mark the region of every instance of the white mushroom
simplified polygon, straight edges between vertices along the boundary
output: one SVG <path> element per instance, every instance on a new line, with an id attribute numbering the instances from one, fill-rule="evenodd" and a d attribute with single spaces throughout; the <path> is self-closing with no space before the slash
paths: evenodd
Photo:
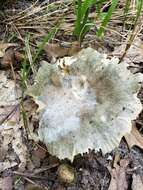
<path id="1" fill-rule="evenodd" d="M 124 63 L 118 64 L 118 58 L 107 59 L 105 55 L 99 53 L 91 48 L 87 48 L 78 53 L 76 56 L 64 59 L 63 69 L 58 63 L 54 65 L 46 63 L 39 69 L 36 79 L 35 84 L 29 88 L 29 94 L 31 94 L 39 105 L 40 114 L 39 119 L 39 130 L 38 132 L 40 140 L 46 144 L 49 152 L 54 155 L 62 159 L 65 158 L 73 159 L 76 154 L 87 152 L 89 148 L 97 150 L 101 149 L 103 153 L 109 152 L 117 147 L 122 137 L 131 130 L 131 121 L 135 119 L 141 110 L 142 108 L 140 101 L 136 95 L 140 87 L 139 82 L 140 78 L 139 74 L 134 75 L 127 69 L 127 65 Z"/>

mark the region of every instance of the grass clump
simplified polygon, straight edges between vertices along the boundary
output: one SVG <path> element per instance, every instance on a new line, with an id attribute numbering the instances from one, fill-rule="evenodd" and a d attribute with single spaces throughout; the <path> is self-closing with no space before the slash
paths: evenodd
<path id="1" fill-rule="evenodd" d="M 92 23 L 89 18 L 89 10 L 90 8 L 94 3 L 96 1 L 92 0 L 86 0 L 83 2 L 80 0 L 75 1 L 77 0 L 75 0 L 74 3 L 76 19 L 75 23 L 74 34 L 79 41 L 81 42 L 83 39 L 85 35 L 90 29 L 90 28 L 92 25 Z"/>
<path id="2" fill-rule="evenodd" d="M 109 1 L 105 0 L 74 0 L 75 18 L 76 16 L 74 30 L 74 34 L 76 37 L 78 41 L 82 42 L 82 41 L 87 33 L 88 33 L 92 26 L 94 26 L 96 27 L 96 31 L 95 35 L 100 38 L 104 36 L 105 28 L 106 30 L 107 25 L 111 19 L 112 16 L 116 9 L 116 8 L 120 6 L 120 2 L 117 0 L 113 0 Z M 135 4 L 136 12 L 133 23 L 134 23 L 134 29 L 137 25 L 137 23 L 142 11 L 142 8 L 143 0 L 137 0 L 133 3 Z M 129 8 L 132 2 L 133 1 L 127 0 L 122 4 L 123 6 L 123 25 L 125 28 L 126 19 L 127 21 L 129 11 L 133 11 Z M 94 22 L 94 20 L 90 18 L 90 9 L 93 8 L 94 6 L 96 18 Z M 106 7 L 106 11 L 105 12 L 104 7 Z M 99 23 L 97 26 L 97 22 L 99 21 Z"/>
<path id="3" fill-rule="evenodd" d="M 34 67 L 35 64 L 39 58 L 39 57 L 43 51 L 45 44 L 49 42 L 54 36 L 57 32 L 59 27 L 59 25 L 58 25 L 53 28 L 49 32 L 43 39 L 41 43 L 37 46 L 37 49 L 33 55 L 31 54 L 30 45 L 30 36 L 28 35 L 26 35 L 24 42 L 25 40 L 25 58 L 23 62 L 22 61 L 21 77 L 22 84 L 22 88 L 25 89 L 27 88 L 27 83 L 29 74 L 32 70 L 33 75 L 34 73 L 35 75 L 36 71 Z"/>
<path id="4" fill-rule="evenodd" d="M 112 0 L 109 6 L 109 8 L 107 12 L 106 13 L 102 11 L 102 8 L 105 3 L 107 3 L 107 1 L 105 0 L 83 0 L 85 1 L 79 0 L 75 0 L 74 3 L 76 19 L 75 23 L 74 34 L 79 41 L 81 42 L 85 36 L 88 31 L 89 31 L 91 27 L 95 25 L 95 23 L 89 18 L 90 8 L 93 6 L 95 6 L 95 10 L 97 15 L 97 19 L 101 18 L 101 23 L 99 27 L 97 30 L 96 35 L 99 37 L 103 36 L 105 28 L 109 21 L 112 15 L 112 14 L 116 7 L 118 2 L 118 0 Z"/>

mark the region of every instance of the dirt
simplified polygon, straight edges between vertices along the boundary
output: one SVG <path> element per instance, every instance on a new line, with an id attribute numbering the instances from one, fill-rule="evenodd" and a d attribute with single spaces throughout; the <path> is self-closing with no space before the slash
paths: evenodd
<path id="1" fill-rule="evenodd" d="M 39 185 L 39 186 L 43 185 L 47 187 L 52 190 L 61 190 L 59 189 L 68 190 L 107 190 L 109 187 L 111 179 L 111 173 L 110 175 L 112 169 L 117 167 L 121 168 L 121 162 L 126 159 L 128 162 L 125 173 L 126 179 L 127 185 L 128 183 L 127 189 L 131 189 L 132 183 L 132 178 L 134 174 L 143 177 L 143 161 L 142 159 L 143 155 L 143 151 L 137 147 L 133 147 L 130 151 L 127 147 L 126 141 L 122 140 L 120 145 L 118 149 L 107 155 L 103 156 L 101 152 L 95 154 L 94 151 L 90 151 L 90 153 L 87 153 L 82 156 L 81 155 L 77 156 L 72 163 L 67 160 L 60 161 L 54 157 L 48 155 L 43 159 L 38 159 L 33 155 L 30 156 L 32 163 L 36 169 L 41 169 L 50 166 L 51 168 L 46 171 L 39 173 L 37 179 L 35 178 L 34 174 L 27 170 L 23 173 L 27 173 L 27 177 L 36 183 L 35 187 Z M 76 177 L 74 183 L 70 184 L 64 184 L 59 180 L 58 175 L 58 170 L 59 164 L 68 164 L 75 169 Z M 26 180 L 22 179 L 16 184 L 14 189 L 20 190 L 22 185 L 25 190 L 29 182 Z M 118 154 L 119 158 L 116 164 L 114 159 Z M 11 172 L 6 172 L 5 176 L 9 176 Z M 17 177 L 12 175 L 14 180 Z"/>

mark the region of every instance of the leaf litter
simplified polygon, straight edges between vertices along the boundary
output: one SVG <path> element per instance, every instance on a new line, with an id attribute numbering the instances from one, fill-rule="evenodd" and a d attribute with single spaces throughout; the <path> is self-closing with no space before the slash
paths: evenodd
<path id="1" fill-rule="evenodd" d="M 116 164 L 116 167 L 110 170 L 112 171 L 110 171 L 111 177 L 111 181 L 109 186 L 109 190 L 127 190 L 128 188 L 128 183 L 126 177 L 126 173 L 127 167 L 129 163 L 129 160 L 128 159 L 124 159 L 120 161 L 120 165 Z"/>
<path id="2" fill-rule="evenodd" d="M 127 190 L 130 186 L 134 190 L 137 188 L 141 189 L 142 185 L 142 171 L 143 167 L 142 158 L 143 157 L 142 150 L 142 136 L 134 126 L 132 126 L 132 130 L 128 137 L 126 136 L 122 141 L 119 148 L 114 150 L 110 153 L 103 155 L 101 151 L 97 152 L 96 154 L 90 150 L 88 153 L 84 153 L 83 156 L 77 155 L 72 162 L 65 160 L 60 160 L 52 156 L 47 152 L 46 148 L 41 142 L 38 148 L 31 138 L 27 139 L 27 129 L 24 128 L 19 113 L 19 106 L 15 92 L 15 83 L 7 77 L 6 72 L 1 72 L 0 75 L 3 82 L 1 88 L 6 95 L 5 100 L 2 92 L 1 95 L 1 99 L 3 104 L 0 108 L 0 110 L 2 121 L 0 138 L 1 142 L 1 159 L 5 166 L 0 168 L 2 168 L 0 184 L 3 184 L 2 190 L 7 186 L 9 186 L 9 190 L 13 188 L 18 189 L 46 189 L 61 190 L 82 190 L 87 189 L 89 190 L 94 189 L 94 190 L 114 188 L 116 189 L 122 187 Z M 74 168 L 76 173 L 76 178 L 74 183 L 70 185 L 62 183 L 58 178 L 58 169 L 61 163 L 67 164 Z M 26 105 L 29 124 L 33 131 L 37 130 L 39 122 L 35 113 L 35 106 L 33 102 L 26 103 Z M 60 57 L 70 56 L 75 53 L 70 53 L 70 46 L 68 51 L 63 50 L 57 43 L 53 49 L 50 47 L 46 52 L 48 56 L 55 57 L 56 59 Z M 134 66 L 134 72 L 136 73 L 135 67 L 142 59 L 142 45 L 139 49 L 133 48 L 128 57 L 128 64 L 130 61 L 130 66 Z M 4 50 L 2 47 L 1 54 L 2 57 L 6 56 L 6 60 L 3 65 L 10 60 L 10 64 L 13 65 L 13 53 L 6 51 L 7 47 Z M 13 171 L 14 177 L 20 176 L 20 180 L 15 179 L 9 174 L 8 170 Z M 31 16 L 34 12 L 29 15 L 27 11 L 27 17 L 31 23 Z M 6 52 L 10 55 L 10 59 L 7 60 Z M 116 164 L 114 162 L 115 157 L 119 157 Z M 141 68 L 137 68 L 137 72 L 141 72 Z M 53 81 L 56 85 L 57 81 L 54 77 Z M 20 17 L 15 24 L 19 24 Z M 33 9 L 38 12 L 40 10 L 40 6 L 39 9 Z M 124 148 L 123 143 L 128 146 Z M 25 23 L 22 24 L 19 28 L 23 25 L 25 28 Z M 11 93 L 7 90 L 11 88 Z M 138 123 L 137 127 L 141 127 Z M 64 10 L 66 13 L 67 7 Z M 11 186 L 11 179 L 13 183 Z M 45 179 L 41 177 L 45 177 Z"/>
<path id="3" fill-rule="evenodd" d="M 22 140 L 22 134 L 20 122 L 20 117 L 19 106 L 18 97 L 16 93 L 15 84 L 14 80 L 8 79 L 8 75 L 6 71 L 0 71 L 0 81 L 1 79 L 0 86 L 0 123 L 1 121 L 0 128 L 0 156 L 1 154 L 0 161 L 0 172 L 3 172 L 9 169 L 16 167 L 18 167 L 18 170 L 24 171 L 26 166 L 27 158 L 27 149 L 25 145 Z M 1 177 L 2 183 L 2 189 L 12 189 L 12 180 L 11 176 L 6 176 L 2 178 Z"/>

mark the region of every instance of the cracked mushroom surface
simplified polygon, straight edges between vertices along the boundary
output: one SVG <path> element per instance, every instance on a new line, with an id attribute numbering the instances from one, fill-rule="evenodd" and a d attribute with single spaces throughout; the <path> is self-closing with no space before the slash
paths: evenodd
<path id="1" fill-rule="evenodd" d="M 54 155 L 55 155 L 61 159 L 68 158 L 72 160 L 76 154 L 87 152 L 89 148 L 97 150 L 101 149 L 103 153 L 109 152 L 117 147 L 122 137 L 131 131 L 131 121 L 136 119 L 142 108 L 140 101 L 137 97 L 137 93 L 140 87 L 140 83 L 142 76 L 139 74 L 132 74 L 127 68 L 127 64 L 123 62 L 118 65 L 118 59 L 114 57 L 108 60 L 106 55 L 102 54 L 91 48 L 87 48 L 82 50 L 76 55 L 72 57 L 65 57 L 64 59 L 60 59 L 56 64 L 43 63 L 36 76 L 34 85 L 30 86 L 28 92 L 39 106 L 39 128 L 38 133 L 40 140 L 46 144 L 49 152 Z"/>

